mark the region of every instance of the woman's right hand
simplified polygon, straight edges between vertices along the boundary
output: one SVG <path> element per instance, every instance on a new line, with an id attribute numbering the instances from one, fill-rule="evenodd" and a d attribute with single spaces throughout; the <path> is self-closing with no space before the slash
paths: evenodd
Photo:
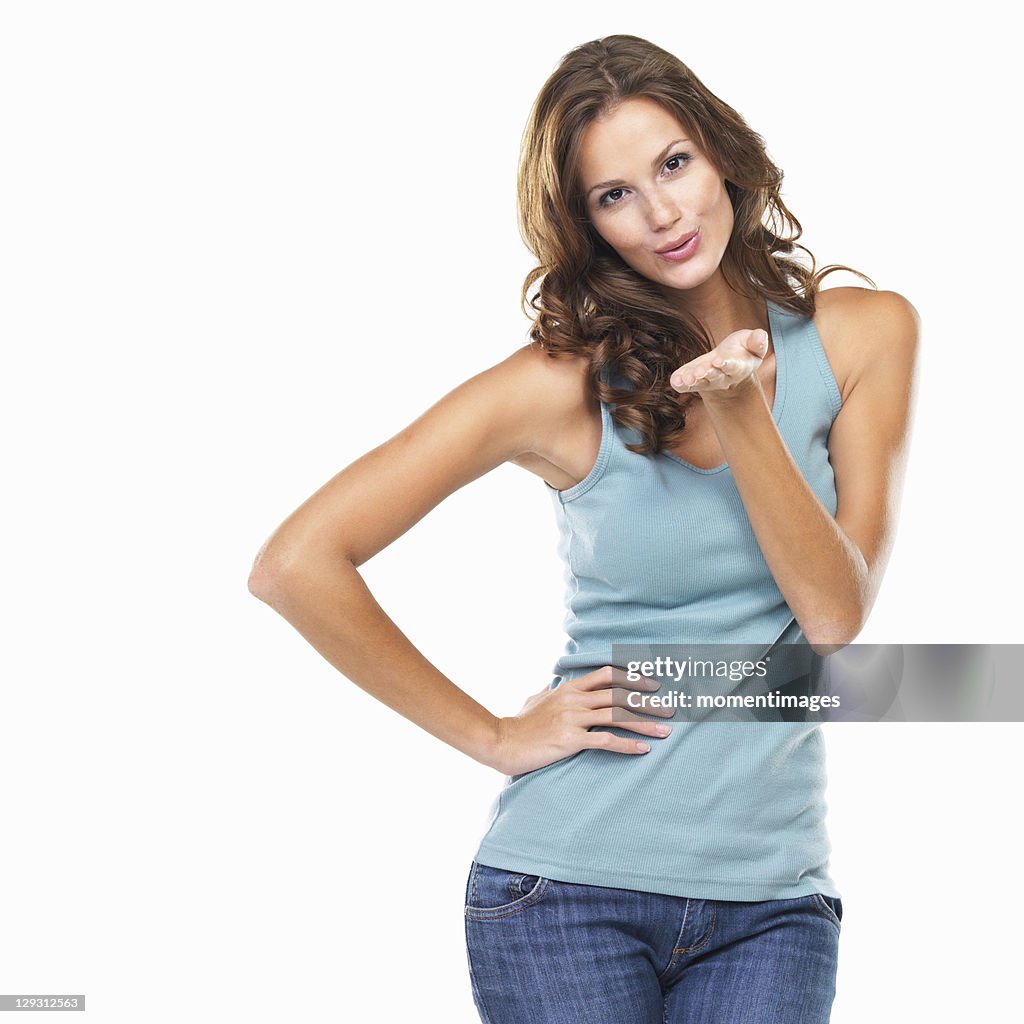
<path id="1" fill-rule="evenodd" d="M 605 730 L 589 731 L 592 726 L 609 725 L 660 739 L 670 733 L 672 727 L 642 718 L 631 710 L 627 700 L 630 692 L 652 693 L 660 688 L 660 682 L 644 677 L 635 682 L 627 681 L 624 670 L 605 665 L 579 677 L 563 681 L 553 689 L 546 687 L 529 698 L 516 716 L 499 718 L 497 742 L 492 766 L 505 775 L 518 775 L 543 767 L 586 748 L 598 748 L 626 754 L 646 754 L 641 741 L 619 736 Z M 674 709 L 645 704 L 644 713 L 671 718 Z"/>

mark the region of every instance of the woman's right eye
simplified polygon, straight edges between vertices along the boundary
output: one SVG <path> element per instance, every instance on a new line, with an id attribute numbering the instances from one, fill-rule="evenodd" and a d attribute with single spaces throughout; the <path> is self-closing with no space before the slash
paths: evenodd
<path id="1" fill-rule="evenodd" d="M 602 195 L 599 200 L 599 205 L 602 206 L 610 205 L 607 201 L 609 197 L 617 193 L 622 193 L 624 189 L 616 188 Z M 612 200 L 613 204 L 616 200 Z"/>

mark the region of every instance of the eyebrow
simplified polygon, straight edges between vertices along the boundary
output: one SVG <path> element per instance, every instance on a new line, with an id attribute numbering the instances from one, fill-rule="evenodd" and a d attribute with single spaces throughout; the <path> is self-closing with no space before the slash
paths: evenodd
<path id="1" fill-rule="evenodd" d="M 652 162 L 652 167 L 659 165 L 667 156 L 671 149 L 680 144 L 684 143 L 689 144 L 691 140 L 684 138 L 670 142 Z M 626 183 L 621 179 L 612 179 L 597 184 L 588 189 L 586 193 L 587 198 L 596 190 L 617 186 Z"/>

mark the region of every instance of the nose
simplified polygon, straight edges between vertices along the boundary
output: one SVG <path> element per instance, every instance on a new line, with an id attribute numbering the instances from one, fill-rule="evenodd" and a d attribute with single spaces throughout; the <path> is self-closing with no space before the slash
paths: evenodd
<path id="1" fill-rule="evenodd" d="M 652 230 L 659 233 L 665 232 L 679 220 L 680 212 L 678 206 L 667 192 L 655 193 L 648 201 L 648 218 Z"/>

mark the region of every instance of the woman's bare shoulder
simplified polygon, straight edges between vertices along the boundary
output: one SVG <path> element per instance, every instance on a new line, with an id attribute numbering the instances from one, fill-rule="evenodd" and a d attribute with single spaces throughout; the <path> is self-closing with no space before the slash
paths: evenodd
<path id="1" fill-rule="evenodd" d="M 851 392 L 866 365 L 878 357 L 880 348 L 892 344 L 892 338 L 907 336 L 908 332 L 901 329 L 907 322 L 920 320 L 917 311 L 907 298 L 895 291 L 846 286 L 821 290 L 815 297 L 816 308 L 813 320 L 844 402 Z"/>
<path id="2" fill-rule="evenodd" d="M 516 350 L 504 362 L 510 385 L 527 389 L 531 399 L 532 411 L 542 419 L 555 421 L 573 419 L 591 403 L 587 375 L 591 360 L 586 354 L 553 353 L 532 342 Z"/>
<path id="3" fill-rule="evenodd" d="M 541 478 L 557 489 L 565 489 L 587 474 L 601 439 L 601 418 L 599 404 L 590 389 L 588 375 L 590 359 L 586 354 L 553 354 L 533 343 L 518 349 L 500 365 L 500 375 L 495 378 L 495 388 L 518 393 L 519 416 L 528 427 L 529 441 L 511 462 Z"/>

